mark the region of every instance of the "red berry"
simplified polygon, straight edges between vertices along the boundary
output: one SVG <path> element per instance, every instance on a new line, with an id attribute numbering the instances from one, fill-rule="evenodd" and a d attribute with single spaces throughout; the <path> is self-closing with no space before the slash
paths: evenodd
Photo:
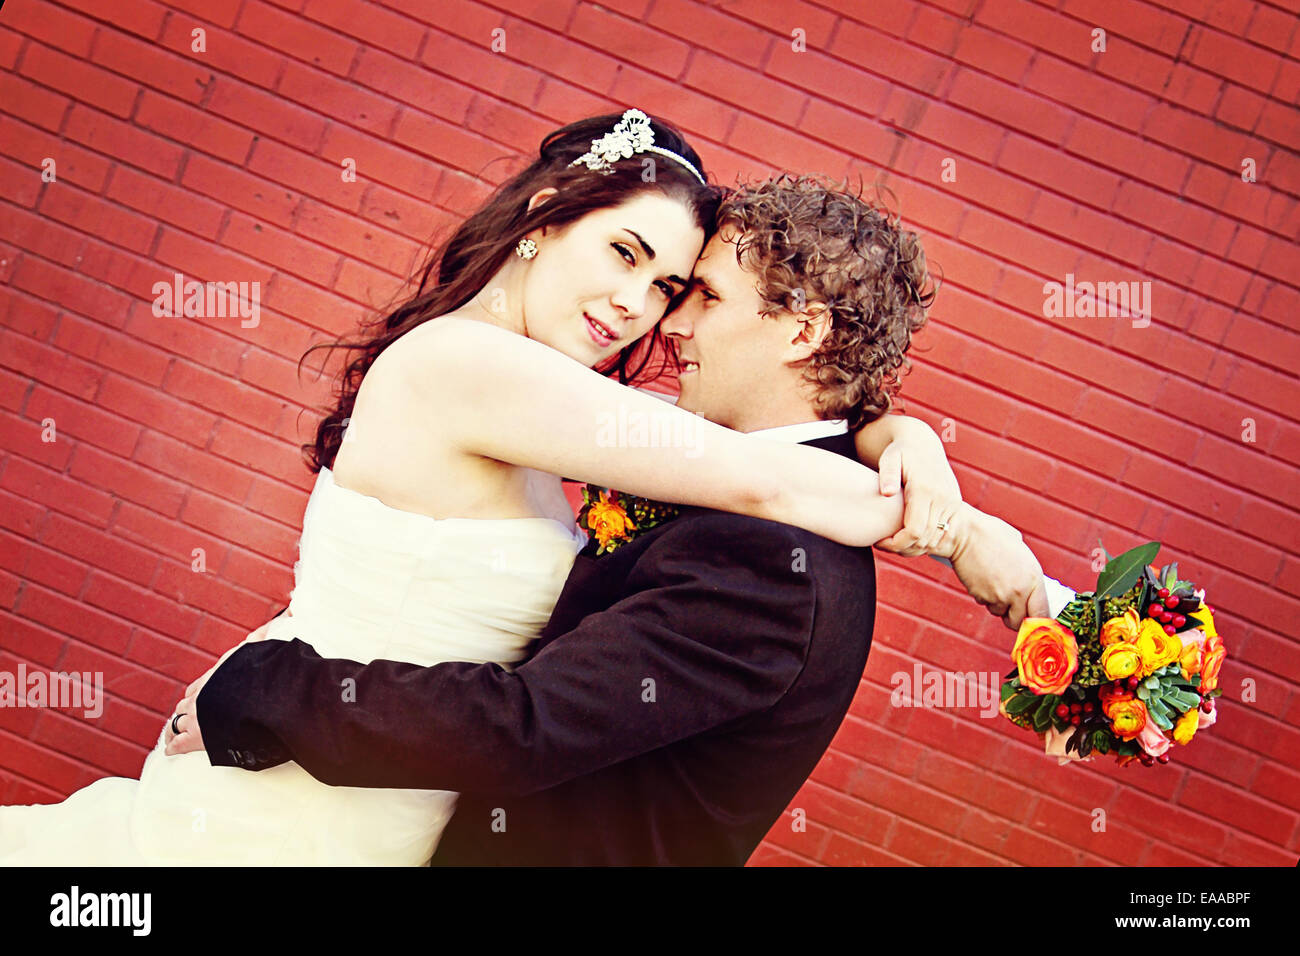
<path id="1" fill-rule="evenodd" d="M 1148 754 L 1144 753 L 1140 755 L 1140 759 L 1143 765 L 1148 767 L 1152 765 L 1154 761 L 1153 758 Z"/>
<path id="2" fill-rule="evenodd" d="M 1067 704 L 1062 703 L 1055 708 L 1055 713 L 1058 717 L 1065 718 L 1069 716 L 1070 710 Z"/>
<path id="3" fill-rule="evenodd" d="M 1165 623 L 1163 626 L 1166 633 L 1172 635 L 1176 633 L 1177 629 L 1173 624 L 1169 623 Z"/>
<path id="4" fill-rule="evenodd" d="M 1179 603 L 1180 599 L 1175 596 L 1171 595 L 1164 598 L 1164 605 L 1168 608 L 1176 607 Z"/>
<path id="5" fill-rule="evenodd" d="M 1078 714 L 1082 712 L 1082 706 L 1078 703 L 1074 703 L 1069 706 L 1070 714 Z"/>
<path id="6" fill-rule="evenodd" d="M 1157 592 L 1158 596 L 1162 599 L 1169 597 L 1170 592 L 1168 588 L 1161 587 Z"/>
<path id="7" fill-rule="evenodd" d="M 1095 706 L 1092 701 L 1088 701 L 1083 704 L 1083 709 L 1084 713 L 1091 713 L 1095 711 Z"/>
<path id="8" fill-rule="evenodd" d="M 1209 611 L 1211 615 L 1216 614 L 1215 609 L 1207 604 L 1206 607 L 1208 611 Z"/>
<path id="9" fill-rule="evenodd" d="M 1155 617 L 1164 612 L 1163 606 L 1159 603 L 1152 603 L 1148 608 L 1148 615 Z"/>
<path id="10" fill-rule="evenodd" d="M 1082 721 L 1082 716 L 1075 714 L 1070 719 L 1070 723 L 1075 726 L 1078 726 Z"/>
<path id="11" fill-rule="evenodd" d="M 1162 754 L 1157 758 L 1160 763 L 1165 764 L 1169 763 L 1170 759 L 1168 753 L 1164 753 L 1166 754 Z"/>
<path id="12" fill-rule="evenodd" d="M 1173 615 L 1172 622 L 1176 628 L 1180 628 L 1184 626 L 1187 620 L 1185 615 L 1177 614 Z"/>

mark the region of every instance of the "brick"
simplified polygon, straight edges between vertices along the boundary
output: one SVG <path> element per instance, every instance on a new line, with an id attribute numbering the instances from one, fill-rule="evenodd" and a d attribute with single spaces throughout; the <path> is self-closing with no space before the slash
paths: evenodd
<path id="1" fill-rule="evenodd" d="M 68 474 L 91 486 L 102 488 L 118 497 L 149 507 L 160 514 L 174 517 L 179 513 L 184 497 L 184 488 L 133 463 L 100 452 L 88 445 L 83 444 L 76 448 Z"/>
<path id="2" fill-rule="evenodd" d="M 313 153 L 321 142 L 327 124 L 323 117 L 227 76 L 219 76 L 212 82 L 205 109 L 266 138 L 278 139 Z"/>
<path id="3" fill-rule="evenodd" d="M 261 623 L 269 616 L 268 601 L 239 587 L 234 586 L 211 569 L 202 572 L 193 570 L 193 563 L 183 565 L 164 560 L 151 587 L 157 594 L 181 606 L 218 615 L 236 621 Z M 191 680 L 210 666 L 203 654 L 175 648 L 166 656 L 142 654 L 140 658 L 160 670 L 182 679 Z M 159 665 L 163 660 L 175 661 L 175 672 Z"/>
<path id="4" fill-rule="evenodd" d="M 197 104 L 203 97 L 213 78 L 213 72 L 204 54 L 189 54 L 188 31 L 184 48 L 186 55 L 180 55 L 154 42 L 142 40 L 117 31 L 101 30 L 94 49 L 93 62 L 118 74 L 123 74 L 140 82 L 143 87 L 153 89 L 192 104 Z"/>
<path id="5" fill-rule="evenodd" d="M 65 139 L 55 137 L 5 116 L 0 116 L 0 152 L 24 163 L 28 168 L 28 172 L 34 179 L 45 166 L 44 159 L 49 158 L 56 161 L 56 174 L 60 179 L 80 185 L 93 192 L 100 192 L 108 173 L 109 164 L 104 158 Z M 7 234 L 10 242 L 16 240 L 12 226 Z"/>
<path id="6" fill-rule="evenodd" d="M 263 3 L 247 3 L 242 7 L 235 28 L 240 34 L 261 42 L 265 37 L 274 37 L 277 48 L 302 61 L 313 64 L 341 76 L 348 74 L 358 49 L 356 42 L 333 31 L 324 29 L 288 12 L 277 10 Z"/>
<path id="7" fill-rule="evenodd" d="M 1216 74 L 1241 83 L 1261 93 L 1268 93 L 1277 76 L 1281 61 L 1278 56 L 1230 36 L 1197 24 L 1193 26 L 1183 54 L 1194 64 Z"/>
<path id="8" fill-rule="evenodd" d="M 218 458 L 207 451 L 182 443 L 153 431 L 148 431 L 142 437 L 134 459 L 141 464 L 194 487 L 202 488 L 235 500 L 242 500 L 251 484 L 251 478 L 246 471 Z"/>
<path id="9" fill-rule="evenodd" d="M 23 617 L 113 654 L 121 654 L 126 648 L 131 629 L 128 624 L 115 615 L 104 613 L 87 604 L 84 598 L 69 599 L 42 587 L 29 585 L 24 592 L 21 605 L 21 613 Z M 93 575 L 102 576 L 103 572 L 96 570 Z"/>
<path id="10" fill-rule="evenodd" d="M 112 115 L 124 118 L 129 116 L 139 90 L 134 84 L 100 68 L 33 41 L 28 46 L 22 61 L 22 74 L 34 81 L 67 94 L 77 100 L 86 102 Z"/>
<path id="11" fill-rule="evenodd" d="M 238 506 L 200 491 L 193 491 L 189 497 L 181 517 L 182 521 L 204 531 L 230 537 L 231 541 L 274 560 L 288 561 L 292 558 L 298 535 L 290 529 L 249 513 Z"/>
<path id="12" fill-rule="evenodd" d="M 129 455 L 139 439 L 141 428 L 108 411 L 38 384 L 29 398 L 26 412 L 30 417 L 38 419 L 53 418 L 61 441 L 65 435 L 80 439 L 123 456 Z"/>
<path id="13" fill-rule="evenodd" d="M 742 64 L 756 64 L 761 62 L 767 50 L 775 45 L 782 45 L 789 49 L 785 34 L 775 40 L 765 31 L 740 20 L 726 7 L 713 8 L 692 3 L 687 0 L 657 0 L 649 11 L 648 26 L 695 44 L 702 35 L 710 37 L 710 47 L 714 52 Z"/>
<path id="14" fill-rule="evenodd" d="M 143 96 L 135 119 L 140 128 L 152 130 L 178 142 L 234 164 L 241 164 L 247 159 L 255 137 L 250 132 L 200 109 L 147 92 Z"/>
<path id="15" fill-rule="evenodd" d="M 372 47 L 388 51 L 404 59 L 414 58 L 424 31 L 413 29 L 407 19 L 386 10 L 381 6 L 361 0 L 308 0 L 301 8 L 301 15 L 363 41 L 363 47 Z M 516 15 L 523 15 L 516 9 Z"/>
<path id="16" fill-rule="evenodd" d="M 168 143 L 138 127 L 118 121 L 107 115 L 93 111 L 78 103 L 73 106 L 65 126 L 64 135 L 91 148 L 121 161 L 128 162 L 165 179 L 174 179 L 179 169 L 183 151 L 178 146 Z"/>
<path id="17" fill-rule="evenodd" d="M 1007 38 L 992 31 L 971 25 L 962 31 L 956 50 L 952 53 L 953 59 L 1017 84 L 1021 82 L 1033 57 L 1033 50 L 1024 44 Z"/>
<path id="18" fill-rule="evenodd" d="M 854 23 L 845 21 L 840 24 L 830 50 L 834 56 L 860 69 L 875 67 L 892 83 L 905 85 L 924 93 L 936 93 L 954 66 L 950 61 Z M 778 51 L 777 56 L 787 55 Z M 788 54 L 797 57 L 804 54 Z"/>
<path id="19" fill-rule="evenodd" d="M 106 369 L 114 369 L 154 386 L 160 385 L 170 362 L 170 356 L 153 347 L 118 334 L 66 312 L 60 319 L 53 346 L 71 351 Z"/>
<path id="20" fill-rule="evenodd" d="M 382 135 L 388 134 L 400 107 L 390 100 L 356 87 L 354 83 L 338 79 L 327 73 L 305 67 L 295 62 L 285 64 L 277 89 L 282 96 L 310 109 L 331 116 L 334 120 Z"/>
<path id="21" fill-rule="evenodd" d="M 7 111 L 17 118 L 56 134 L 61 130 L 71 100 L 66 96 L 61 95 L 29 81 L 15 73 L 0 73 L 0 101 L 4 102 Z"/>
<path id="22" fill-rule="evenodd" d="M 155 553 L 122 540 L 111 532 L 106 533 L 83 523 L 57 514 L 51 514 L 40 539 L 43 544 L 64 554 L 89 562 L 140 585 L 145 585 L 151 580 L 158 563 Z"/>
<path id="23" fill-rule="evenodd" d="M 638 63 L 640 67 L 674 79 L 681 76 L 690 55 L 687 45 L 605 8 L 581 3 L 565 31 L 567 35 L 591 45 L 597 49 L 624 60 Z"/>

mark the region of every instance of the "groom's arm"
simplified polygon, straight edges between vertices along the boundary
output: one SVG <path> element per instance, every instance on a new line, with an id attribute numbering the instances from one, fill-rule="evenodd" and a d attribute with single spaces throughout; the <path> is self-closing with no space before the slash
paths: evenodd
<path id="1" fill-rule="evenodd" d="M 809 536 L 782 524 L 722 514 L 699 517 L 667 528 L 637 561 L 620 602 L 583 620 L 511 673 L 493 664 L 447 663 L 431 667 L 381 660 L 366 664 L 321 658 L 304 642 L 270 640 L 243 646 L 213 673 L 196 702 L 205 747 L 213 764 L 259 769 L 292 759 L 329 785 L 526 793 L 541 790 L 772 706 L 791 685 L 803 666 L 814 610 L 812 574 L 790 560 L 792 551 Z"/>

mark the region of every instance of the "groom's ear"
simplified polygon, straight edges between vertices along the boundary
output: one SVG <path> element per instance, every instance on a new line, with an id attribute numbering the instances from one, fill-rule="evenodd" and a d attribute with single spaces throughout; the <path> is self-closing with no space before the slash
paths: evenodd
<path id="1" fill-rule="evenodd" d="M 804 361 L 819 350 L 832 329 L 832 313 L 823 301 L 808 302 L 802 312 L 793 312 L 789 314 L 794 323 L 790 345 L 795 354 L 795 361 Z"/>

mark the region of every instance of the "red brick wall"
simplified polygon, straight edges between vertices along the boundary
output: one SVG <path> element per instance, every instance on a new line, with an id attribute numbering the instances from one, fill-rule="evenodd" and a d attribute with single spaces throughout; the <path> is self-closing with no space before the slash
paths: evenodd
<path id="1" fill-rule="evenodd" d="M 806 831 L 779 820 L 753 863 L 1294 864 L 1300 844 L 1300 659 L 1294 634 L 1300 611 L 1298 254 L 1300 38 L 1293 0 L 931 0 L 927 2 L 456 0 L 171 0 L 8 0 L 0 16 L 0 599 L 0 670 L 103 670 L 110 700 L 98 721 L 64 710 L 0 709 L 0 803 L 49 802 L 105 774 L 135 774 L 181 688 L 284 601 L 309 477 L 296 452 L 327 385 L 294 375 L 303 349 L 389 299 L 434 228 L 469 209 L 510 167 L 494 161 L 580 115 L 637 105 L 680 123 L 722 181 L 783 167 L 885 181 L 946 278 L 905 387 L 907 410 L 943 430 L 967 500 L 1018 525 L 1050 574 L 1086 589 L 1098 537 L 1112 553 L 1151 537 L 1210 593 L 1229 652 L 1219 723 L 1165 767 L 1057 766 L 1008 723 L 960 709 L 890 707 L 891 674 L 913 669 L 1004 671 L 1012 638 L 929 560 L 881 559 L 877 641 L 857 700 L 831 750 L 790 807 L 806 811 Z M 201 280 L 261 281 L 262 320 L 153 318 L 151 284 L 178 271 Z M 1045 317 L 1044 284 L 1077 281 L 1150 281 L 1152 319 Z M 357 183 L 340 181 L 344 157 L 356 159 Z M 1092 51 L 1092 28 L 1106 29 L 1106 51 Z M 194 29 L 206 30 L 206 52 L 191 52 Z M 505 52 L 490 51 L 493 29 L 504 28 Z M 56 182 L 41 180 L 44 159 L 55 160 Z M 1091 829 L 1097 807 L 1108 815 L 1104 834 Z"/>

